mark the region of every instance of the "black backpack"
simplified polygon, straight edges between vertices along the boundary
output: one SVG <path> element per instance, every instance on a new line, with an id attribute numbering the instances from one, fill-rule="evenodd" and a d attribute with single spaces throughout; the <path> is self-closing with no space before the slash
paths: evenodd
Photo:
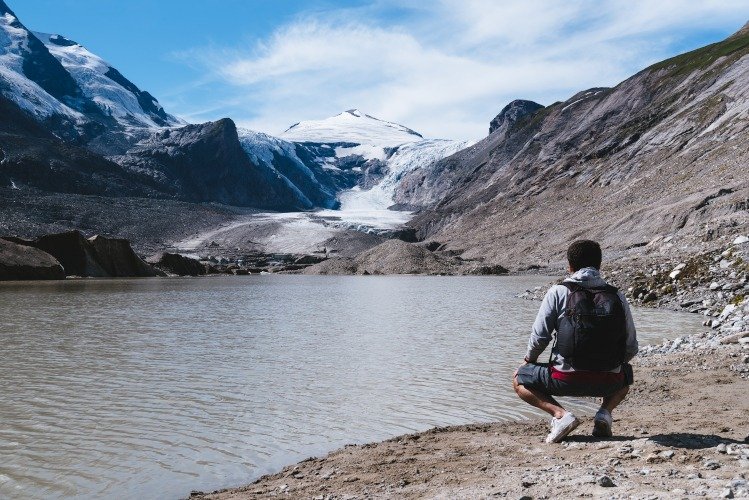
<path id="1" fill-rule="evenodd" d="M 556 351 L 574 368 L 580 370 L 603 371 L 614 369 L 623 363 L 626 355 L 626 322 L 624 308 L 615 287 L 609 285 L 599 288 L 586 288 L 576 283 L 565 282 L 561 284 L 569 289 L 567 304 L 557 329 Z"/>

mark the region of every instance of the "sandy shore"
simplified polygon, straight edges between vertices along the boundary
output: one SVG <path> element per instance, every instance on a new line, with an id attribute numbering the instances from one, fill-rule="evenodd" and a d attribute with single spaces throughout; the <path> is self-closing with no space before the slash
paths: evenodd
<path id="1" fill-rule="evenodd" d="M 636 383 L 627 400 L 615 414 L 614 439 L 591 438 L 592 415 L 581 415 L 583 423 L 563 444 L 551 445 L 542 442 L 547 432 L 546 420 L 439 428 L 378 443 L 347 447 L 322 458 L 313 458 L 288 467 L 276 474 L 265 476 L 246 487 L 207 494 L 193 493 L 194 497 L 220 499 L 280 497 L 285 498 L 483 498 L 487 497 L 534 498 L 597 497 L 626 498 L 749 497 L 749 381 L 743 368 L 749 349 L 735 341 L 686 352 L 650 355 L 636 360 Z"/>

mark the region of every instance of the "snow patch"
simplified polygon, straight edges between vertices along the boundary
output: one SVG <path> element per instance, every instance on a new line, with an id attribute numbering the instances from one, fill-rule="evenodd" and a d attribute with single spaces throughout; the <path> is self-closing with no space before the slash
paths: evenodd
<path id="1" fill-rule="evenodd" d="M 68 117 L 77 123 L 82 123 L 86 120 L 83 115 L 57 100 L 36 83 L 25 76 L 23 70 L 24 54 L 29 52 L 28 44 L 29 36 L 33 36 L 23 27 L 13 15 L 7 13 L 0 16 L 0 83 L 4 83 L 3 95 L 37 118 L 44 119 L 53 115 L 62 115 Z"/>
<path id="2" fill-rule="evenodd" d="M 91 100 L 108 115 L 128 126 L 155 128 L 161 127 L 154 120 L 152 116 L 145 112 L 138 100 L 137 95 L 131 90 L 124 87 L 106 75 L 112 68 L 108 63 L 82 46 L 59 35 L 34 32 L 35 36 L 43 42 L 49 51 L 71 75 L 81 88 L 85 96 Z M 167 115 L 171 125 L 183 124 L 177 118 Z M 164 109 L 153 99 L 152 104 L 159 110 Z"/>
<path id="3" fill-rule="evenodd" d="M 302 121 L 292 126 L 280 135 L 283 139 L 296 142 L 335 143 L 349 143 L 359 145 L 365 144 L 381 147 L 393 147 L 402 144 L 421 140 L 422 136 L 413 130 L 398 124 L 378 119 L 355 109 L 346 111 L 335 116 L 321 120 Z"/>
<path id="4" fill-rule="evenodd" d="M 375 145 L 365 144 L 360 144 L 362 145 L 351 147 L 335 147 L 335 153 L 338 158 L 342 158 L 355 155 L 363 157 L 366 160 L 377 160 L 384 161 L 387 155 L 384 148 Z"/>

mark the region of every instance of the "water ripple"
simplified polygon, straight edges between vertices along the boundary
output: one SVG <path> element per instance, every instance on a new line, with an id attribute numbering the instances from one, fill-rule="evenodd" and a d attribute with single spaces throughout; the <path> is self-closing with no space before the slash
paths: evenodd
<path id="1" fill-rule="evenodd" d="M 360 443 L 443 425 L 519 419 L 539 414 L 517 400 L 510 386 L 510 376 L 520 360 L 538 304 L 513 298 L 515 293 L 550 280 L 542 277 L 254 277 L 239 278 L 131 280 L 85 280 L 56 283 L 0 285 L 0 339 L 3 361 L 0 365 L 0 498 L 78 497 L 82 498 L 181 497 L 193 489 L 209 490 L 243 483 L 306 456 L 322 454 L 348 443 Z M 636 311 L 641 338 L 657 340 L 700 330 L 698 317 L 658 311 Z M 576 412 L 591 413 L 597 408 L 592 400 L 568 400 Z"/>

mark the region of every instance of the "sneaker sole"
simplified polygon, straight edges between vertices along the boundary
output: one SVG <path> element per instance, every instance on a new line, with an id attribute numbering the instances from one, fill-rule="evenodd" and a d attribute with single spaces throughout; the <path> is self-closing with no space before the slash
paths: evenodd
<path id="1" fill-rule="evenodd" d="M 551 441 L 547 441 L 547 443 L 559 443 L 565 438 L 574 430 L 579 426 L 580 422 L 577 418 L 567 427 L 563 430 L 561 434 Z"/>
<path id="2" fill-rule="evenodd" d="M 594 420 L 594 425 L 592 433 L 593 437 L 612 437 L 612 433 L 611 426 L 606 421 L 602 420 Z"/>

